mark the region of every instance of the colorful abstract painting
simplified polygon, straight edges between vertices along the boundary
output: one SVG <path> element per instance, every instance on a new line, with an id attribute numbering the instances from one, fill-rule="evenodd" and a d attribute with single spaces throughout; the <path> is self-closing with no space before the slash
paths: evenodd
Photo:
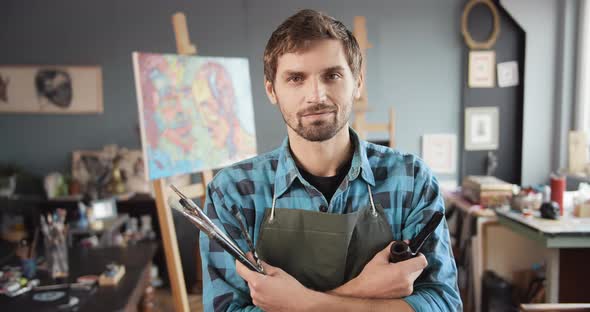
<path id="1" fill-rule="evenodd" d="M 255 130 L 248 60 L 244 58 L 205 57 L 162 54 L 139 53 L 135 52 L 133 56 L 138 103 L 146 174 L 150 180 L 222 167 L 235 162 L 254 156 L 256 152 Z"/>

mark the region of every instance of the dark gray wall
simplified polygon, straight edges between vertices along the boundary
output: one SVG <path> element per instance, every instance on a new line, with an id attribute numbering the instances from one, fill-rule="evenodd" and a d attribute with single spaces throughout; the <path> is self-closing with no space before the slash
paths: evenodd
<path id="1" fill-rule="evenodd" d="M 495 53 L 495 62 L 517 61 L 519 65 L 519 78 L 521 82 L 516 86 L 502 88 L 497 86 L 497 81 L 494 88 L 469 88 L 467 80 L 467 69 L 465 73 L 462 102 L 464 108 L 481 107 L 497 107 L 499 112 L 499 147 L 492 151 L 497 158 L 497 167 L 493 175 L 505 181 L 516 184 L 520 184 L 521 177 L 523 102 L 523 88 L 526 78 L 523 74 L 525 44 L 525 33 L 500 4 L 498 8 L 500 35 L 492 48 Z M 492 30 L 493 20 L 492 13 L 484 6 L 480 5 L 473 8 L 469 16 L 468 30 L 476 41 L 483 41 L 487 39 Z M 483 175 L 487 174 L 488 151 L 463 151 L 461 163 L 462 170 L 461 176 L 472 175 Z M 466 45 L 463 49 L 464 55 L 464 69 L 468 68 L 469 49 Z M 467 133 L 463 133 L 464 139 Z"/>
<path id="2" fill-rule="evenodd" d="M 301 8 L 320 9 L 341 20 L 351 28 L 354 15 L 366 15 L 369 39 L 375 47 L 368 51 L 368 90 L 370 104 L 373 110 L 368 116 L 369 120 L 380 121 L 389 106 L 394 105 L 397 111 L 397 140 L 399 149 L 419 153 L 420 136 L 424 133 L 443 132 L 457 132 L 460 104 L 461 42 L 459 30 L 459 20 L 463 0 L 385 1 L 303 1 L 293 2 L 262 0 L 240 1 L 223 0 L 209 1 L 100 1 L 84 2 L 69 0 L 56 1 L 6 0 L 0 2 L 0 64 L 98 64 L 102 66 L 104 81 L 104 113 L 100 115 L 53 116 L 49 115 L 0 115 L 0 162 L 16 163 L 38 174 L 44 174 L 56 170 L 69 170 L 70 151 L 78 149 L 96 149 L 111 143 L 134 148 L 141 146 L 137 130 L 137 111 L 131 61 L 131 51 L 174 52 L 175 46 L 170 17 L 178 9 L 187 13 L 190 36 L 202 55 L 249 57 L 250 62 L 259 153 L 268 151 L 278 145 L 286 133 L 280 113 L 267 101 L 263 88 L 262 53 L 270 33 L 281 21 Z"/>
<path id="3" fill-rule="evenodd" d="M 138 118 L 131 59 L 131 51 L 175 52 L 175 43 L 171 23 L 171 15 L 179 9 L 189 14 L 188 24 L 194 41 L 200 43 L 200 53 L 207 55 L 232 56 L 247 55 L 246 18 L 241 1 L 219 0 L 204 3 L 177 1 L 69 1 L 0 1 L 0 64 L 97 64 L 103 67 L 104 113 L 100 115 L 53 116 L 49 115 L 0 115 L 0 162 L 15 163 L 41 175 L 54 170 L 69 171 L 70 151 L 78 149 L 100 149 L 103 145 L 112 143 L 133 148 L 141 146 L 137 129 Z"/>
<path id="4" fill-rule="evenodd" d="M 396 108 L 398 149 L 420 154 L 420 135 L 427 133 L 459 133 L 461 110 L 460 98 L 462 87 L 462 41 L 459 24 L 464 0 L 442 0 L 310 1 L 232 0 L 198 1 L 115 0 L 91 1 L 58 0 L 54 1 L 4 0 L 0 2 L 0 64 L 97 64 L 102 66 L 104 85 L 104 113 L 100 115 L 55 116 L 51 115 L 0 115 L 0 161 L 20 165 L 37 174 L 45 174 L 51 171 L 68 171 L 72 149 L 96 149 L 111 143 L 132 148 L 140 147 L 136 103 L 131 61 L 131 51 L 174 52 L 175 46 L 170 17 L 176 10 L 187 13 L 190 38 L 197 44 L 201 55 L 249 57 L 250 63 L 259 152 L 266 152 L 279 144 L 285 134 L 283 122 L 277 110 L 269 104 L 263 91 L 262 54 L 265 43 L 271 32 L 281 21 L 301 8 L 320 9 L 341 20 L 350 28 L 354 14 L 367 16 L 369 39 L 375 47 L 368 51 L 368 89 L 370 106 L 374 109 L 367 118 L 372 121 L 385 121 L 385 113 L 391 104 Z M 551 122 L 554 81 L 555 50 L 557 21 L 556 0 L 511 0 L 507 6 L 530 33 L 526 58 L 537 66 L 527 66 L 526 78 L 533 77 L 525 92 L 525 137 L 523 155 L 523 182 L 540 182 L 550 169 L 550 142 L 536 139 L 535 125 Z M 551 129 L 541 129 L 540 137 L 551 137 Z"/>

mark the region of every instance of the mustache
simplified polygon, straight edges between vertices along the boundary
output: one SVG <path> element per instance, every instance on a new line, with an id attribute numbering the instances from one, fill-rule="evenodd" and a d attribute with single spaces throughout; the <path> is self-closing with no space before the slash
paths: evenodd
<path id="1" fill-rule="evenodd" d="M 305 108 L 304 110 L 298 112 L 296 116 L 300 117 L 321 112 L 334 112 L 337 110 L 335 106 L 322 103 Z"/>

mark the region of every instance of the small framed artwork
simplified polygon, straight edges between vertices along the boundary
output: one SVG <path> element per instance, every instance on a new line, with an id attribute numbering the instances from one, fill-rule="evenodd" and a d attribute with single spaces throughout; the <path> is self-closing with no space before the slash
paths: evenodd
<path id="1" fill-rule="evenodd" d="M 472 107 L 465 109 L 465 150 L 469 151 L 486 150 L 494 150 L 498 148 L 499 142 L 499 111 L 498 107 Z"/>
<path id="2" fill-rule="evenodd" d="M 516 86 L 519 84 L 518 63 L 515 61 L 508 62 L 498 63 L 497 67 L 498 85 L 500 87 L 507 87 Z"/>
<path id="3" fill-rule="evenodd" d="M 32 65 L 0 65 L 0 113 L 37 113 L 60 114 L 70 114 L 103 113 L 102 72 L 100 66 L 64 66 Z"/>
<path id="4" fill-rule="evenodd" d="M 569 172 L 573 174 L 579 173 L 584 171 L 585 166 L 588 165 L 588 137 L 585 131 L 570 131 L 568 138 L 568 150 L 569 154 L 568 165 Z"/>
<path id="5" fill-rule="evenodd" d="M 145 177 L 144 169 L 143 154 L 141 150 L 131 150 L 114 145 L 110 145 L 101 150 L 75 150 L 72 154 L 72 177 L 81 183 L 83 190 L 88 191 L 92 189 L 96 190 L 109 182 L 112 177 L 112 171 L 116 165 L 118 169 L 125 186 L 125 192 L 144 193 L 150 193 L 150 185 Z"/>
<path id="6" fill-rule="evenodd" d="M 448 174 L 452 174 L 456 172 L 457 156 L 457 139 L 455 134 L 428 134 L 422 136 L 422 157 L 424 160 L 435 173 Z"/>
<path id="7" fill-rule="evenodd" d="M 468 86 L 471 88 L 493 88 L 495 85 L 495 51 L 471 51 L 469 54 L 468 79 Z"/>

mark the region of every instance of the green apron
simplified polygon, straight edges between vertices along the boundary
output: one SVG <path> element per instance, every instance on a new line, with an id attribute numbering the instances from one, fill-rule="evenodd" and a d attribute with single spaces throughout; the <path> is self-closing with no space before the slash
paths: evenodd
<path id="1" fill-rule="evenodd" d="M 370 204 L 355 212 L 346 214 L 336 214 L 302 210 L 298 209 L 275 209 L 276 199 L 273 195 L 272 208 L 266 208 L 256 249 L 261 259 L 273 266 L 279 267 L 291 275 L 308 288 L 320 291 L 331 290 L 347 282 L 358 275 L 370 260 L 393 240 L 391 227 L 386 220 L 382 206 L 374 204 L 369 184 L 368 189 Z"/>

